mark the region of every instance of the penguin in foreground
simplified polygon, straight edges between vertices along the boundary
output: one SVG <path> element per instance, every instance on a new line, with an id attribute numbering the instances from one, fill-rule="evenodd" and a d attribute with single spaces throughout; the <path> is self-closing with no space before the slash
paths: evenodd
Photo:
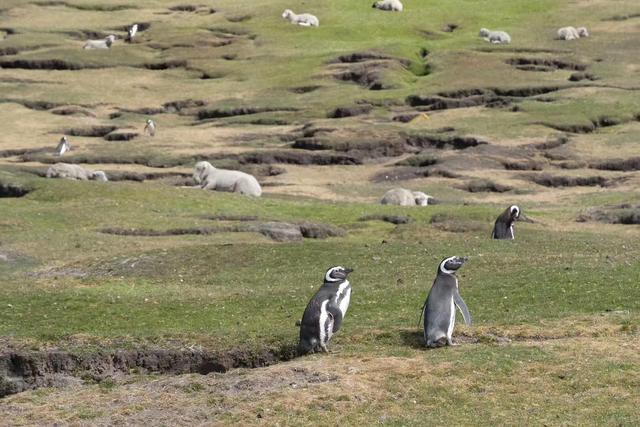
<path id="1" fill-rule="evenodd" d="M 300 341 L 298 347 L 298 353 L 303 354 L 321 351 L 328 352 L 327 346 L 333 334 L 339 330 L 348 308 L 351 294 L 351 285 L 346 276 L 354 270 L 340 266 L 336 266 L 328 269 L 325 275 L 323 284 L 308 304 L 304 312 L 300 327 Z"/>
<path id="2" fill-rule="evenodd" d="M 148 119 L 145 126 L 144 131 L 150 133 L 148 134 L 152 137 L 155 135 L 156 131 L 156 125 L 154 121 L 150 119 Z"/>
<path id="3" fill-rule="evenodd" d="M 513 205 L 508 208 L 496 219 L 492 234 L 492 239 L 514 239 L 514 232 L 513 223 L 520 218 L 521 210 L 517 205 Z"/>
<path id="4" fill-rule="evenodd" d="M 71 149 L 68 141 L 65 135 L 60 140 L 55 150 L 55 154 L 58 156 L 61 156 Z"/>
<path id="5" fill-rule="evenodd" d="M 438 267 L 437 275 L 423 307 L 424 323 L 424 337 L 426 346 L 431 348 L 449 345 L 453 345 L 452 336 L 455 323 L 455 306 L 460 310 L 467 325 L 471 325 L 471 316 L 465 303 L 459 293 L 458 280 L 455 273 L 469 258 L 453 256 L 443 260 Z"/>

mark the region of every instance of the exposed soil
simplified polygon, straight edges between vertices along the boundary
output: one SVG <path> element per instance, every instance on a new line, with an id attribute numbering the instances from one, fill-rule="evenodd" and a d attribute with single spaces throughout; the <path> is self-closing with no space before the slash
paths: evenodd
<path id="1" fill-rule="evenodd" d="M 0 68 L 11 69 L 49 70 L 76 70 L 89 69 L 108 68 L 108 66 L 98 65 L 79 64 L 70 62 L 60 59 L 46 59 L 42 60 L 38 59 L 29 60 L 23 59 L 16 59 L 14 60 L 6 60 L 0 61 Z"/>
<path id="2" fill-rule="evenodd" d="M 604 187 L 613 185 L 617 180 L 610 179 L 600 176 L 581 177 L 565 176 L 555 176 L 544 173 L 523 176 L 524 178 L 537 184 L 548 187 L 563 187 L 586 186 L 599 186 Z"/>
<path id="3" fill-rule="evenodd" d="M 613 159 L 605 160 L 598 162 L 591 163 L 588 167 L 601 170 L 624 171 L 636 171 L 640 170 L 640 157 L 633 157 L 625 159 Z"/>
<path id="4" fill-rule="evenodd" d="M 303 86 L 291 88 L 289 90 L 294 93 L 301 94 L 313 92 L 321 88 L 323 86 L 317 85 L 311 85 L 307 86 Z"/>
<path id="5" fill-rule="evenodd" d="M 104 136 L 104 139 L 108 141 L 129 141 L 139 136 L 139 134 L 135 132 L 115 131 Z"/>
<path id="6" fill-rule="evenodd" d="M 249 14 L 244 14 L 242 15 L 226 16 L 225 19 L 230 22 L 236 23 L 243 22 L 250 20 L 253 16 Z"/>
<path id="7" fill-rule="evenodd" d="M 543 150 L 547 150 L 557 148 L 563 146 L 569 142 L 569 138 L 563 135 L 553 139 L 540 143 L 532 144 L 531 146 L 536 149 Z"/>
<path id="8" fill-rule="evenodd" d="M 479 192 L 490 192 L 503 193 L 512 190 L 512 187 L 496 183 L 492 181 L 488 180 L 476 179 L 478 180 L 471 180 L 467 182 L 462 186 L 460 188 L 466 191 L 474 193 Z"/>
<path id="9" fill-rule="evenodd" d="M 202 120 L 211 119 L 231 117 L 237 116 L 250 115 L 267 112 L 292 111 L 296 111 L 296 109 L 288 107 L 287 108 L 261 107 L 237 107 L 239 108 L 221 109 L 217 109 L 201 110 L 197 112 L 197 116 L 198 120 Z"/>
<path id="10" fill-rule="evenodd" d="M 22 185 L 18 184 L 0 183 L 0 198 L 17 198 L 22 197 L 26 195 L 33 190 Z"/>
<path id="11" fill-rule="evenodd" d="M 62 6 L 83 11 L 109 12 L 127 10 L 133 9 L 137 9 L 137 6 L 131 5 L 122 4 L 118 5 L 96 4 L 82 4 L 68 3 L 64 1 L 54 0 L 47 0 L 43 1 L 39 1 L 32 3 L 39 6 Z"/>
<path id="12" fill-rule="evenodd" d="M 511 65 L 520 70 L 527 71 L 534 71 L 547 72 L 559 70 L 569 70 L 584 71 L 588 65 L 556 59 L 530 58 L 516 57 L 518 58 L 512 58 L 506 61 L 507 64 Z"/>
<path id="13" fill-rule="evenodd" d="M 589 208 L 586 212 L 580 215 L 577 219 L 578 222 L 596 221 L 611 224 L 635 225 L 640 224 L 640 205 L 623 204 L 619 205 L 615 205 Z"/>
<path id="14" fill-rule="evenodd" d="M 57 133 L 62 133 L 66 135 L 72 136 L 89 137 L 103 137 L 117 129 L 117 126 L 92 126 L 87 128 L 72 128 L 66 129 Z"/>
<path id="15" fill-rule="evenodd" d="M 70 116 L 75 115 L 89 117 L 97 117 L 94 113 L 88 110 L 81 107 L 75 106 L 70 106 L 66 107 L 62 107 L 56 108 L 50 111 L 53 114 L 65 116 Z"/>
<path id="16" fill-rule="evenodd" d="M 443 32 L 453 33 L 455 30 L 459 28 L 459 25 L 457 24 L 451 23 L 447 23 L 442 29 Z"/>
<path id="17" fill-rule="evenodd" d="M 602 20 L 604 21 L 624 21 L 630 19 L 636 18 L 640 18 L 640 12 L 635 12 L 637 13 L 632 13 L 621 15 L 615 15 L 609 18 L 606 18 Z"/>
<path id="18" fill-rule="evenodd" d="M 410 146 L 421 148 L 436 148 L 441 149 L 448 148 L 457 150 L 461 150 L 489 143 L 474 137 L 449 136 L 428 134 L 413 134 L 405 136 L 406 143 Z"/>
<path id="19" fill-rule="evenodd" d="M 369 215 L 359 218 L 359 221 L 365 221 L 378 220 L 391 223 L 397 225 L 403 224 L 407 224 L 413 220 L 409 216 L 396 215 L 388 215 L 378 214 L 376 215 Z"/>
<path id="20" fill-rule="evenodd" d="M 488 225 L 482 222 L 461 218 L 445 213 L 436 213 L 430 220 L 430 224 L 435 228 L 444 231 L 457 233 L 461 233 L 473 231 L 479 231 L 487 229 Z M 423 338 L 419 337 L 418 345 L 423 345 Z"/>
<path id="21" fill-rule="evenodd" d="M 599 80 L 599 77 L 598 77 L 591 73 L 579 72 L 575 73 L 574 73 L 569 77 L 569 81 L 573 81 L 576 82 L 585 80 L 594 81 Z"/>
<path id="22" fill-rule="evenodd" d="M 375 52 L 356 52 L 341 56 L 329 62 L 331 75 L 338 80 L 354 82 L 371 90 L 380 90 L 390 89 L 395 86 L 386 82 L 383 75 L 386 69 L 407 69 L 412 62 L 402 58 L 398 58 Z"/>
<path id="23" fill-rule="evenodd" d="M 204 375 L 213 372 L 225 372 L 238 367 L 253 368 L 266 366 L 283 361 L 290 360 L 297 355 L 294 346 L 283 346 L 279 348 L 243 349 L 235 349 L 223 352 L 204 350 L 176 349 L 102 350 L 91 352 L 85 350 L 73 352 L 55 350 L 40 352 L 33 351 L 23 352 L 6 351 L 0 354 L 0 397 L 21 392 L 25 390 L 58 385 L 67 383 L 70 377 L 76 379 L 81 378 L 99 382 L 116 375 L 128 375 L 132 373 L 157 374 L 176 374 L 198 373 Z"/>
<path id="24" fill-rule="evenodd" d="M 368 114 L 374 107 L 370 105 L 364 104 L 362 105 L 339 107 L 334 110 L 328 114 L 328 118 L 342 118 L 355 116 Z"/>
<path id="25" fill-rule="evenodd" d="M 187 66 L 187 61 L 183 60 L 171 60 L 167 61 L 154 63 L 147 63 L 143 64 L 143 67 L 150 70 L 164 70 L 176 68 L 183 68 Z"/>
<path id="26" fill-rule="evenodd" d="M 280 151 L 271 150 L 258 152 L 241 154 L 236 157 L 241 164 L 245 163 L 252 164 L 272 164 L 277 163 L 303 165 L 355 165 L 362 164 L 362 160 L 351 155 L 332 153 L 326 153 L 304 152 L 300 150 L 292 151 Z"/>
<path id="27" fill-rule="evenodd" d="M 544 164 L 541 162 L 533 160 L 526 160 L 522 161 L 512 160 L 503 160 L 502 163 L 507 170 L 525 170 L 538 171 L 543 170 Z"/>
<path id="28" fill-rule="evenodd" d="M 416 156 L 409 157 L 403 160 L 396 162 L 395 165 L 400 166 L 427 167 L 434 165 L 440 161 L 436 158 L 428 155 L 414 155 Z"/>

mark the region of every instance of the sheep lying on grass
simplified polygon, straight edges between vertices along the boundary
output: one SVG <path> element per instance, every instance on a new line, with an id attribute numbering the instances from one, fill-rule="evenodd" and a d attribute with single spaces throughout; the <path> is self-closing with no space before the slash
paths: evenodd
<path id="1" fill-rule="evenodd" d="M 403 5 L 400 0 L 381 0 L 373 3 L 372 7 L 380 10 L 389 11 L 403 11 Z"/>
<path id="2" fill-rule="evenodd" d="M 409 190 L 401 188 L 395 188 L 387 191 L 381 200 L 381 204 L 387 204 L 405 206 L 428 206 L 428 201 L 431 197 L 422 192 Z"/>
<path id="3" fill-rule="evenodd" d="M 101 40 L 88 40 L 83 47 L 83 49 L 109 49 L 117 37 L 114 35 L 108 35 L 105 39 Z"/>
<path id="4" fill-rule="evenodd" d="M 62 178 L 76 180 L 92 180 L 105 182 L 109 180 L 103 171 L 92 171 L 75 164 L 57 163 L 49 167 L 46 173 L 46 178 Z"/>
<path id="5" fill-rule="evenodd" d="M 511 43 L 511 38 L 506 32 L 502 31 L 491 31 L 483 27 L 478 34 L 487 41 L 491 43 L 498 44 L 507 44 Z"/>
<path id="6" fill-rule="evenodd" d="M 557 32 L 557 39 L 562 40 L 573 40 L 578 39 L 582 37 L 587 37 L 590 35 L 585 27 L 575 28 L 571 26 L 560 28 Z"/>
<path id="7" fill-rule="evenodd" d="M 234 192 L 250 196 L 260 197 L 262 192 L 261 187 L 256 178 L 249 174 L 239 171 L 220 169 L 215 168 L 208 161 L 201 161 L 196 164 L 193 176 L 194 180 L 199 184 L 202 189 L 221 191 Z"/>
<path id="8" fill-rule="evenodd" d="M 293 24 L 304 26 L 312 26 L 319 27 L 319 21 L 317 17 L 313 15 L 306 13 L 300 14 L 296 14 L 289 9 L 285 9 L 282 15 L 283 18 L 289 20 Z"/>

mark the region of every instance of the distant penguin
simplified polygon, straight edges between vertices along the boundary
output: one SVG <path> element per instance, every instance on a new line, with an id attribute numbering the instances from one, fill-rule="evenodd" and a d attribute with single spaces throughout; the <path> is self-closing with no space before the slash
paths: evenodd
<path id="1" fill-rule="evenodd" d="M 496 219 L 494 227 L 492 234 L 492 239 L 514 239 L 514 234 L 513 223 L 520 218 L 521 210 L 517 205 L 513 205 L 508 208 Z"/>
<path id="2" fill-rule="evenodd" d="M 134 24 L 130 27 L 129 27 L 127 36 L 125 40 L 126 42 L 131 43 L 132 43 L 136 34 L 138 30 L 138 24 Z"/>
<path id="3" fill-rule="evenodd" d="M 471 325 L 471 317 L 468 308 L 459 293 L 458 280 L 454 273 L 466 262 L 467 258 L 453 256 L 443 260 L 438 267 L 437 275 L 423 307 L 424 325 L 424 337 L 426 346 L 432 348 L 447 345 L 453 345 L 452 338 L 455 322 L 455 306 L 460 310 L 467 325 Z"/>
<path id="4" fill-rule="evenodd" d="M 71 149 L 68 141 L 65 135 L 60 140 L 55 150 L 55 154 L 58 156 L 62 156 L 63 155 Z"/>
<path id="5" fill-rule="evenodd" d="M 300 339 L 298 350 L 300 354 L 305 354 L 320 351 L 328 352 L 327 346 L 333 334 L 338 331 L 345 316 L 350 302 L 351 286 L 346 276 L 354 270 L 340 266 L 335 266 L 326 271 L 323 285 L 311 299 L 304 312 L 300 327 Z"/>
<path id="6" fill-rule="evenodd" d="M 150 136 L 155 136 L 156 130 L 156 125 L 154 121 L 150 119 L 148 119 L 145 126 L 144 131 L 149 133 Z"/>

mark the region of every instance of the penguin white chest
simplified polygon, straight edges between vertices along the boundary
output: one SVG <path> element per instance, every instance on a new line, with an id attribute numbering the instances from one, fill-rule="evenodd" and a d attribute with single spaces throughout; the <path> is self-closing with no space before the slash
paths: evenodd
<path id="1" fill-rule="evenodd" d="M 330 314 L 327 310 L 327 305 L 330 300 L 324 300 L 321 305 L 319 320 L 319 338 L 322 345 L 326 345 L 326 343 L 330 340 L 333 329 L 333 322 Z"/>
<path id="2" fill-rule="evenodd" d="M 340 285 L 336 296 L 339 308 L 342 313 L 343 318 L 345 317 L 350 301 L 351 290 L 350 283 L 346 281 Z"/>
<path id="3" fill-rule="evenodd" d="M 451 339 L 455 324 L 455 314 L 456 316 L 455 310 L 455 306 L 453 296 L 451 297 L 450 306 L 450 319 L 448 328 L 447 333 L 447 337 L 450 341 Z"/>

